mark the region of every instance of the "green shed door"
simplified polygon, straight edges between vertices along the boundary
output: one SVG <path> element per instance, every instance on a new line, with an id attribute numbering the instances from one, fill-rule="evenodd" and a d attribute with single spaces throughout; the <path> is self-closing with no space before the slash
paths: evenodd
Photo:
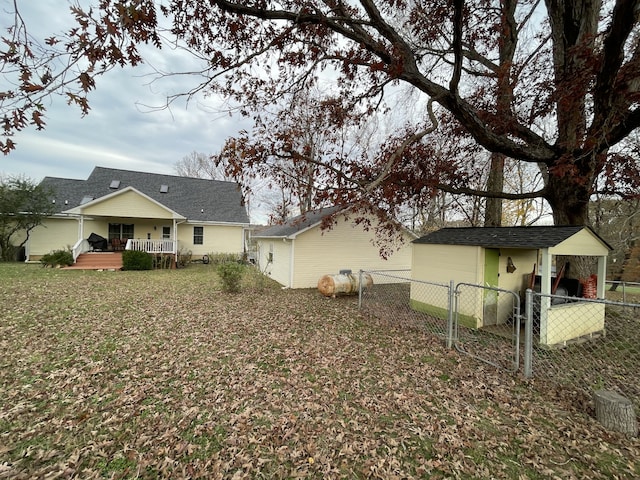
<path id="1" fill-rule="evenodd" d="M 498 281 L 499 273 L 498 265 L 499 265 L 499 249 L 485 249 L 484 272 L 484 285 L 487 286 L 497 287 L 499 285 Z M 483 315 L 483 326 L 493 325 L 497 325 L 498 296 L 498 292 L 493 290 L 485 290 L 484 296 Z"/>

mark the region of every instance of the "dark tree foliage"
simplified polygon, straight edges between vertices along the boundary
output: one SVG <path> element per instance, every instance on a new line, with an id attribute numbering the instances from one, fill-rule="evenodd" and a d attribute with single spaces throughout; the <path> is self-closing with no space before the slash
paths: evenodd
<path id="1" fill-rule="evenodd" d="M 391 134 L 374 150 L 357 155 L 321 154 L 321 165 L 314 165 L 333 203 L 346 203 L 393 214 L 398 205 L 434 195 L 438 190 L 497 198 L 544 198 L 550 203 L 556 224 L 587 224 L 589 199 L 601 187 L 603 193 L 637 197 L 640 177 L 636 157 L 621 154 L 616 146 L 640 126 L 640 0 L 500 0 L 282 0 L 278 1 L 168 0 L 160 6 L 153 0 L 101 0 L 96 8 L 71 7 L 77 26 L 62 36 L 52 36 L 36 48 L 19 16 L 4 37 L 0 62 L 3 74 L 14 79 L 0 94 L 6 139 L 0 145 L 6 154 L 14 148 L 10 135 L 32 124 L 42 129 L 45 96 L 60 92 L 86 114 L 89 109 L 87 95 L 95 86 L 95 78 L 115 66 L 136 65 L 142 61 L 138 48 L 143 43 L 160 46 L 163 34 L 203 59 L 202 84 L 185 95 L 211 89 L 244 106 L 244 112 L 260 123 L 264 106 L 313 87 L 320 81 L 332 80 L 333 96 L 340 100 L 326 120 L 326 129 L 334 128 L 356 113 L 361 120 L 397 107 L 388 98 L 389 92 L 401 85 L 413 87 L 423 114 L 407 116 L 404 128 Z M 472 189 L 469 178 L 477 174 L 473 151 L 491 152 L 493 169 L 499 173 L 504 158 L 540 165 L 546 183 L 540 191 L 509 195 L 501 191 L 500 178 L 492 178 L 486 190 Z M 435 128 L 454 139 L 446 151 L 436 150 L 428 135 Z M 238 176 L 253 174 L 241 162 L 235 167 Z M 161 31 L 159 17 L 166 16 L 170 31 Z M 433 115 L 428 114 L 427 100 L 433 103 Z"/>
<path id="2" fill-rule="evenodd" d="M 53 213 L 53 206 L 50 198 L 51 192 L 28 179 L 19 177 L 12 177 L 0 181 L 0 258 L 4 261 L 14 261 L 17 250 L 25 245 L 32 230 L 41 224 L 45 218 Z"/>

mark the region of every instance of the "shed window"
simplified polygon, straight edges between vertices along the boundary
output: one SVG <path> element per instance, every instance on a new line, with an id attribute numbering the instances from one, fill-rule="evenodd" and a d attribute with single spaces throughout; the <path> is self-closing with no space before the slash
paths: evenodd
<path id="1" fill-rule="evenodd" d="M 193 244 L 196 245 L 203 245 L 204 235 L 203 227 L 201 226 L 194 226 L 193 233 Z"/>

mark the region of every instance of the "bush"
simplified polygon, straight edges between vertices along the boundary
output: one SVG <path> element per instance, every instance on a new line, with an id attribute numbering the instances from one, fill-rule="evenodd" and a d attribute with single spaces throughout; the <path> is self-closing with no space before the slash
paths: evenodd
<path id="1" fill-rule="evenodd" d="M 241 260 L 240 254 L 234 253 L 209 253 L 208 256 L 209 262 L 213 265 L 220 265 L 231 262 L 237 262 Z"/>
<path id="2" fill-rule="evenodd" d="M 58 266 L 71 266 L 74 262 L 73 256 L 70 250 L 57 250 L 44 255 L 43 256 L 40 261 L 44 266 L 49 266 L 53 267 Z"/>
<path id="3" fill-rule="evenodd" d="M 130 250 L 124 250 L 122 256 L 123 266 L 123 270 L 151 270 L 153 267 L 153 258 L 151 254 L 142 251 Z"/>
<path id="4" fill-rule="evenodd" d="M 222 263 L 217 266 L 217 272 L 221 279 L 222 283 L 223 291 L 234 293 L 239 292 L 241 288 L 241 282 L 245 268 L 243 265 L 236 262 L 225 262 L 227 263 Z"/>
<path id="5" fill-rule="evenodd" d="M 192 251 L 190 250 L 183 251 L 182 249 L 179 249 L 177 256 L 177 265 L 176 263 L 177 268 L 179 268 L 186 267 L 192 260 Z"/>

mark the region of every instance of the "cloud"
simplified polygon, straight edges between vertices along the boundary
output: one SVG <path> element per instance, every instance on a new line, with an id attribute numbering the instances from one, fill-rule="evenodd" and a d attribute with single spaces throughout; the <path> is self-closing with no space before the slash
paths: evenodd
<path id="1" fill-rule="evenodd" d="M 174 165 L 191 152 L 212 153 L 218 151 L 226 139 L 249 127 L 244 119 L 225 115 L 225 98 L 197 96 L 190 101 L 178 100 L 167 109 L 153 110 L 148 107 L 159 107 L 165 104 L 168 95 L 186 92 L 195 86 L 198 79 L 194 77 L 171 75 L 156 80 L 154 72 L 197 70 L 198 66 L 195 60 L 186 53 L 168 48 L 160 51 L 145 47 L 144 56 L 150 63 L 136 68 L 115 68 L 97 80 L 97 88 L 89 94 L 90 114 L 82 118 L 79 108 L 67 105 L 64 98 L 55 96 L 47 107 L 46 118 L 47 125 L 44 131 L 26 130 L 16 135 L 17 150 L 0 159 L 0 173 L 7 175 L 25 175 L 35 180 L 50 176 L 86 178 L 95 165 L 161 173 L 174 173 Z M 26 20 L 31 35 L 42 38 L 63 30 L 71 22 L 67 6 L 61 9 L 60 0 L 39 0 L 20 4 L 21 12 Z M 7 0 L 0 0 L 0 12 L 9 9 Z"/>

